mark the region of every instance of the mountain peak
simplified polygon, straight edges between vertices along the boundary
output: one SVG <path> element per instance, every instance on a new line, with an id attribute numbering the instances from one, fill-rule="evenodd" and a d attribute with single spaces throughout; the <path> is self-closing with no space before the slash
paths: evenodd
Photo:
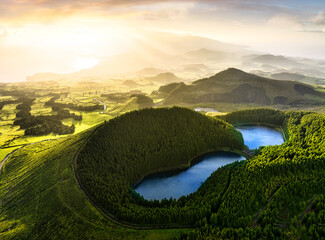
<path id="1" fill-rule="evenodd" d="M 238 77 L 243 76 L 252 75 L 250 74 L 245 72 L 239 69 L 235 68 L 229 68 L 216 74 L 215 77 L 224 77 L 222 78 L 227 77 L 234 76 Z"/>
<path id="2" fill-rule="evenodd" d="M 170 72 L 163 72 L 165 73 L 160 73 L 157 75 L 153 77 L 147 77 L 147 79 L 153 81 L 161 83 L 166 83 L 179 82 L 180 80 L 181 79 L 177 77 L 174 73 Z"/>
<path id="3" fill-rule="evenodd" d="M 210 82 L 218 81 L 222 81 L 231 79 L 231 80 L 235 79 L 237 80 L 244 79 L 248 78 L 252 76 L 256 76 L 257 75 L 250 74 L 239 69 L 235 68 L 229 68 L 225 70 L 218 73 L 213 76 L 212 76 L 207 79 L 201 79 L 193 82 L 193 84 L 201 83 L 206 81 L 207 80 Z"/>
<path id="4" fill-rule="evenodd" d="M 171 72 L 162 72 L 164 73 L 160 73 L 156 76 L 159 77 L 168 77 L 177 78 L 175 74 Z"/>
<path id="5" fill-rule="evenodd" d="M 225 70 L 220 72 L 220 73 L 223 72 L 238 73 L 247 73 L 239 69 L 235 68 L 229 68 Z"/>
<path id="6" fill-rule="evenodd" d="M 260 55 L 259 57 L 256 58 L 272 59 L 273 60 L 286 59 L 284 56 L 280 55 L 265 54 L 264 55 Z"/>

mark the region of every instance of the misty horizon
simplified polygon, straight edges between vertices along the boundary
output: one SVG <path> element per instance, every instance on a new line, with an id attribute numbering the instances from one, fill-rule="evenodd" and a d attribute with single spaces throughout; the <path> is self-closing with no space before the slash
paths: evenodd
<path id="1" fill-rule="evenodd" d="M 26 77 L 39 73 L 49 73 L 68 74 L 95 67 L 119 54 L 140 51 L 145 54 L 154 49 L 164 54 L 180 55 L 203 48 L 210 50 L 215 50 L 205 46 L 206 39 L 234 45 L 242 46 L 247 54 L 251 53 L 281 55 L 296 58 L 307 58 L 323 61 L 325 57 L 325 4 L 321 1 L 314 0 L 307 3 L 303 1 L 268 1 L 258 2 L 250 0 L 212 1 L 207 0 L 173 1 L 158 0 L 153 2 L 145 1 L 80 1 L 76 2 L 72 1 L 20 1 L 12 0 L 0 3 L 1 22 L 0 27 L 0 82 L 9 82 L 26 81 Z M 177 38 L 182 36 L 197 37 L 197 41 L 184 43 L 188 48 L 182 52 L 178 45 L 173 45 L 172 37 Z M 153 66 L 149 64 L 145 67 L 161 67 L 155 61 Z M 237 62 L 232 65 L 226 64 L 226 68 L 239 66 Z M 214 72 L 221 70 L 218 66 Z M 134 68 L 126 71 L 133 72 Z M 168 65 L 167 70 L 172 70 Z"/>

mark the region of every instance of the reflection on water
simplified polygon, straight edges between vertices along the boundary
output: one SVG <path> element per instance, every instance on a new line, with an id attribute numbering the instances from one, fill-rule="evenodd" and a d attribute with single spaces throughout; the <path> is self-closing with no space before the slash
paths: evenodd
<path id="1" fill-rule="evenodd" d="M 193 110 L 200 112 L 219 112 L 215 109 L 211 108 L 196 108 Z"/>
<path id="2" fill-rule="evenodd" d="M 144 179 L 144 180 L 134 189 L 146 199 L 156 199 L 160 200 L 164 198 L 178 198 L 196 191 L 199 187 L 214 171 L 223 166 L 238 161 L 246 159 L 238 154 L 236 154 L 229 152 L 216 152 L 203 156 L 201 161 L 193 166 L 177 174 L 173 175 L 167 173 L 163 174 L 157 174 Z M 237 128 L 243 135 L 245 143 L 251 150 L 262 146 L 280 144 L 284 142 L 283 136 L 281 132 L 274 129 L 262 126 L 242 126 Z"/>
<path id="3" fill-rule="evenodd" d="M 146 199 L 157 199 L 159 200 L 165 198 L 178 198 L 184 195 L 187 195 L 197 190 L 202 183 L 216 170 L 220 167 L 229 164 L 238 160 L 244 160 L 245 158 L 237 154 L 232 153 L 228 152 L 218 152 L 206 155 L 201 161 L 188 169 L 177 174 L 176 175 L 168 176 L 168 174 L 159 174 L 145 179 L 134 189 L 139 193 Z"/>
<path id="4" fill-rule="evenodd" d="M 283 144 L 284 140 L 282 132 L 275 129 L 263 126 L 239 126 L 241 127 L 237 127 L 237 130 L 241 132 L 243 136 L 245 144 L 246 145 L 251 149 L 256 149 L 260 147 L 261 146 L 274 145 L 278 145 Z"/>

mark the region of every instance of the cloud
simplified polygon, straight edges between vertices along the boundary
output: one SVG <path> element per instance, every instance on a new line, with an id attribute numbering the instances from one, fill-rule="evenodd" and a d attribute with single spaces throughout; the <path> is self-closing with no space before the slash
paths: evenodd
<path id="1" fill-rule="evenodd" d="M 293 15 L 283 14 L 279 14 L 272 17 L 268 20 L 268 24 L 276 26 L 283 28 L 283 27 L 287 27 L 291 28 L 296 31 L 301 31 L 303 28 L 305 24 L 303 22 L 299 17 Z"/>
<path id="2" fill-rule="evenodd" d="M 43 23 L 47 24 L 55 21 L 74 16 L 83 17 L 93 17 L 97 18 L 102 17 L 106 18 L 127 17 L 143 13 L 143 10 L 135 9 L 140 6 L 151 5 L 155 3 L 171 2 L 171 0 L 158 0 L 154 1 L 144 0 L 73 0 L 12 0 L 2 1 L 0 0 L 0 21 L 10 24 L 27 24 L 32 22 Z"/>
<path id="3" fill-rule="evenodd" d="M 325 32 L 325 13 L 323 12 L 319 12 L 319 13 L 309 18 L 309 23 L 311 23 L 317 26 L 318 29 L 316 30 L 319 32 Z"/>
<path id="4" fill-rule="evenodd" d="M 0 37 L 5 37 L 9 35 L 9 32 L 6 26 L 1 26 L 0 24 Z"/>
<path id="5" fill-rule="evenodd" d="M 181 16 L 185 13 L 181 11 L 174 11 L 173 5 L 176 6 L 180 4 L 195 4 L 196 6 L 204 4 L 212 7 L 215 6 L 231 10 L 235 9 L 243 12 L 246 11 L 256 12 L 271 11 L 275 12 L 284 8 L 279 6 L 276 2 L 268 0 L 263 1 L 255 0 L 182 0 L 178 1 L 174 0 L 7 0 L 5 1 L 0 1 L 0 19 L 8 21 L 24 23 L 33 22 L 43 22 L 47 23 L 53 21 L 62 19 L 63 17 L 78 15 L 104 17 L 108 17 L 137 15 L 145 14 L 149 18 L 154 18 L 153 14 L 157 13 L 157 17 L 161 16 L 162 17 L 166 16 L 166 13 L 163 14 L 156 10 L 152 10 L 154 5 L 163 6 L 163 5 L 170 6 L 168 11 L 173 11 L 172 16 Z M 199 11 L 199 6 L 196 10 Z"/>
<path id="6" fill-rule="evenodd" d="M 5 29 L 0 29 L 0 37 L 4 37 L 8 35 L 8 31 Z"/>
<path id="7" fill-rule="evenodd" d="M 325 25 L 325 13 L 323 12 L 319 12 L 318 14 L 314 16 L 309 19 L 309 22 L 313 23 L 317 25 Z"/>
<path id="8" fill-rule="evenodd" d="M 292 30 L 300 32 L 306 32 L 313 33 L 311 32 L 317 33 L 321 33 L 325 32 L 325 13 L 321 11 L 316 14 L 315 13 L 295 14 L 290 14 L 286 13 L 278 14 L 273 16 L 268 20 L 268 24 L 272 25 L 281 29 L 291 28 Z"/>
<path id="9" fill-rule="evenodd" d="M 143 11 L 139 17 L 138 15 L 138 18 L 146 20 L 150 20 L 154 21 L 162 19 L 176 20 L 185 19 L 190 15 L 190 9 L 194 8 L 194 3 L 190 2 L 179 2 L 177 3 L 160 3 L 156 4 L 153 6 L 142 7 L 140 8 L 144 10 Z"/>

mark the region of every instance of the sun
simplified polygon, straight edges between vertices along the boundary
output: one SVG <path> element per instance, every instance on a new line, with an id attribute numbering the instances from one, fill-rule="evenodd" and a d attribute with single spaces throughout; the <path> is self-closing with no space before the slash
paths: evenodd
<path id="1" fill-rule="evenodd" d="M 99 62 L 100 61 L 96 58 L 80 57 L 79 57 L 74 61 L 73 68 L 76 70 L 88 69 L 93 67 L 97 65 Z"/>

